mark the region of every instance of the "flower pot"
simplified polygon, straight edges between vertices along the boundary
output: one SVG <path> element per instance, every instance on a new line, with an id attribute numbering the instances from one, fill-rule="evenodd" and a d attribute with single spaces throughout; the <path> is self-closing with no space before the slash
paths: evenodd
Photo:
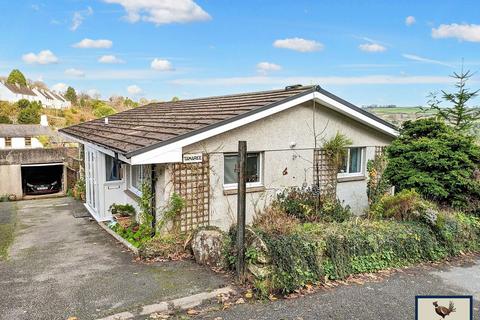
<path id="1" fill-rule="evenodd" d="M 132 217 L 128 216 L 114 215 L 115 219 L 120 226 L 124 228 L 128 228 L 133 222 L 133 221 Z"/>

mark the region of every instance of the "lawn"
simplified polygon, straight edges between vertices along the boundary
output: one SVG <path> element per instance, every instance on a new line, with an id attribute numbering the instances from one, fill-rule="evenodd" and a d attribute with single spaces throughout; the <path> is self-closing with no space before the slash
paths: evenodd
<path id="1" fill-rule="evenodd" d="M 16 216 L 15 204 L 6 202 L 7 203 L 0 203 L 0 260 L 6 260 L 8 253 L 8 249 L 12 242 L 13 241 L 15 228 Z"/>

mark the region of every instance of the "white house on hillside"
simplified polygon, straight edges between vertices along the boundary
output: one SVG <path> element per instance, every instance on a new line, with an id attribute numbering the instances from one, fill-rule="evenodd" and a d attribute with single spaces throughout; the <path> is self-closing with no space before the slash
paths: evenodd
<path id="1" fill-rule="evenodd" d="M 44 107 L 49 108 L 61 109 L 70 107 L 71 103 L 62 96 L 61 94 L 55 93 L 49 90 L 36 88 L 31 89 L 27 87 L 23 86 L 15 85 L 8 84 L 4 82 L 0 82 L 0 101 L 6 101 L 14 103 L 22 99 L 25 99 L 31 101 L 37 101 L 41 103 Z"/>

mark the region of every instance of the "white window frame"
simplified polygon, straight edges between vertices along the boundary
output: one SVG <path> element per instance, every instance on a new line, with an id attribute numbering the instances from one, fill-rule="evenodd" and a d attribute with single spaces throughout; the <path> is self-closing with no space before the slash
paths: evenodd
<path id="1" fill-rule="evenodd" d="M 249 154 L 258 154 L 259 160 L 259 173 L 258 171 L 259 180 L 258 182 L 254 182 L 246 183 L 246 188 L 262 187 L 264 186 L 263 181 L 263 176 L 264 168 L 263 164 L 264 158 L 264 154 L 265 153 L 256 151 L 254 152 L 247 152 L 247 156 Z M 233 183 L 225 184 L 225 169 L 224 167 L 223 176 L 223 189 L 226 190 L 234 190 L 238 189 L 238 183 Z M 224 166 L 225 164 L 225 156 L 231 156 L 233 155 L 237 157 L 238 153 L 224 153 L 223 156 Z"/>
<path id="2" fill-rule="evenodd" d="M 360 165 L 360 172 L 351 173 L 349 172 L 340 173 L 340 171 L 337 175 L 337 178 L 356 177 L 364 177 L 365 175 L 365 166 L 366 160 L 365 162 L 366 156 L 366 147 L 358 146 L 347 147 L 347 162 L 346 166 L 347 170 L 349 170 L 350 164 L 350 150 L 354 148 L 359 148 L 361 149 L 360 156 L 361 154 Z"/>
<path id="3" fill-rule="evenodd" d="M 132 185 L 132 173 L 133 165 L 129 165 L 128 174 L 128 190 L 140 197 L 142 196 L 142 191 L 138 189 Z M 148 166 L 146 165 L 134 165 L 136 166 L 140 166 L 142 171 L 142 176 L 144 176 L 144 172 Z M 144 181 L 143 179 L 142 184 Z M 148 169 L 147 170 L 148 172 Z"/>

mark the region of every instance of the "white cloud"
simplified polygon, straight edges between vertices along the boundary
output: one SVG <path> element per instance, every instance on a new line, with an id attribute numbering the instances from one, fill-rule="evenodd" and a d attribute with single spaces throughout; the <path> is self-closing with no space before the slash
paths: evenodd
<path id="1" fill-rule="evenodd" d="M 85 17 L 89 16 L 93 14 L 93 10 L 89 5 L 86 10 L 78 11 L 74 12 L 70 29 L 72 31 L 76 31 L 78 28 L 83 22 L 85 18 Z"/>
<path id="2" fill-rule="evenodd" d="M 367 76 L 344 76 L 309 77 L 305 76 L 299 77 L 270 77 L 262 76 L 242 77 L 220 78 L 205 78 L 183 79 L 176 79 L 169 82 L 176 85 L 216 86 L 260 85 L 267 85 L 281 87 L 294 83 L 299 83 L 308 84 L 315 83 L 325 85 L 396 85 L 419 84 L 452 84 L 452 78 L 447 76 L 410 76 L 388 75 L 371 75 Z"/>
<path id="3" fill-rule="evenodd" d="M 127 87 L 127 92 L 132 95 L 139 95 L 143 94 L 143 90 L 138 86 L 136 85 L 131 85 Z"/>
<path id="4" fill-rule="evenodd" d="M 419 56 L 411 54 L 403 54 L 402 56 L 407 59 L 411 60 L 425 63 L 436 64 L 445 66 L 452 67 L 452 65 L 442 61 L 432 59 Z"/>
<path id="5" fill-rule="evenodd" d="M 113 55 L 102 55 L 98 60 L 99 63 L 112 64 L 118 64 L 125 63 L 125 61 Z"/>
<path id="6" fill-rule="evenodd" d="M 274 63 L 266 62 L 259 62 L 256 67 L 258 72 L 262 74 L 266 74 L 269 72 L 274 71 L 278 71 L 282 69 L 283 68 L 279 65 Z"/>
<path id="7" fill-rule="evenodd" d="M 150 22 L 157 25 L 173 23 L 185 23 L 195 21 L 203 21 L 211 19 L 210 15 L 192 0 L 118 0 L 103 0 L 107 3 L 119 4 L 124 8 L 127 14 L 125 17 L 127 21 L 134 23 L 140 21 Z"/>
<path id="8" fill-rule="evenodd" d="M 313 40 L 308 40 L 301 38 L 296 37 L 294 38 L 281 39 L 274 41 L 273 46 L 279 48 L 283 48 L 297 51 L 302 52 L 309 52 L 322 50 L 325 46 L 323 44 Z"/>
<path id="9" fill-rule="evenodd" d="M 99 99 L 101 96 L 100 92 L 98 91 L 100 90 L 94 89 L 89 89 L 88 91 L 87 89 L 87 94 L 91 97 L 95 99 Z"/>
<path id="10" fill-rule="evenodd" d="M 169 61 L 168 60 L 155 58 L 151 63 L 151 68 L 155 70 L 162 71 L 172 71 L 173 69 L 171 62 Z"/>
<path id="11" fill-rule="evenodd" d="M 110 48 L 113 44 L 111 40 L 107 40 L 103 39 L 94 40 L 87 38 L 86 38 L 73 45 L 73 47 L 78 48 Z"/>
<path id="12" fill-rule="evenodd" d="M 54 55 L 52 51 L 48 50 L 43 50 L 36 54 L 32 52 L 27 54 L 23 54 L 22 58 L 25 63 L 32 64 L 44 64 L 42 65 L 56 63 L 58 62 L 58 58 Z"/>
<path id="13" fill-rule="evenodd" d="M 62 83 L 58 83 L 54 85 L 50 88 L 54 91 L 59 92 L 64 92 L 66 91 L 68 86 L 66 85 L 68 84 Z"/>
<path id="14" fill-rule="evenodd" d="M 383 52 L 387 50 L 387 48 L 386 47 L 376 43 L 367 43 L 359 45 L 359 49 L 366 52 L 375 52 L 375 53 L 379 52 Z"/>
<path id="15" fill-rule="evenodd" d="M 73 68 L 70 68 L 65 70 L 65 74 L 68 76 L 77 77 L 83 77 L 85 76 L 85 72 L 84 71 Z"/>
<path id="16" fill-rule="evenodd" d="M 410 26 L 416 23 L 416 20 L 414 16 L 407 16 L 405 20 L 405 24 L 408 26 Z"/>
<path id="17" fill-rule="evenodd" d="M 456 38 L 459 40 L 474 42 L 480 42 L 480 25 L 472 24 L 458 24 L 455 23 L 451 24 L 442 24 L 437 28 L 432 28 L 432 38 Z"/>

